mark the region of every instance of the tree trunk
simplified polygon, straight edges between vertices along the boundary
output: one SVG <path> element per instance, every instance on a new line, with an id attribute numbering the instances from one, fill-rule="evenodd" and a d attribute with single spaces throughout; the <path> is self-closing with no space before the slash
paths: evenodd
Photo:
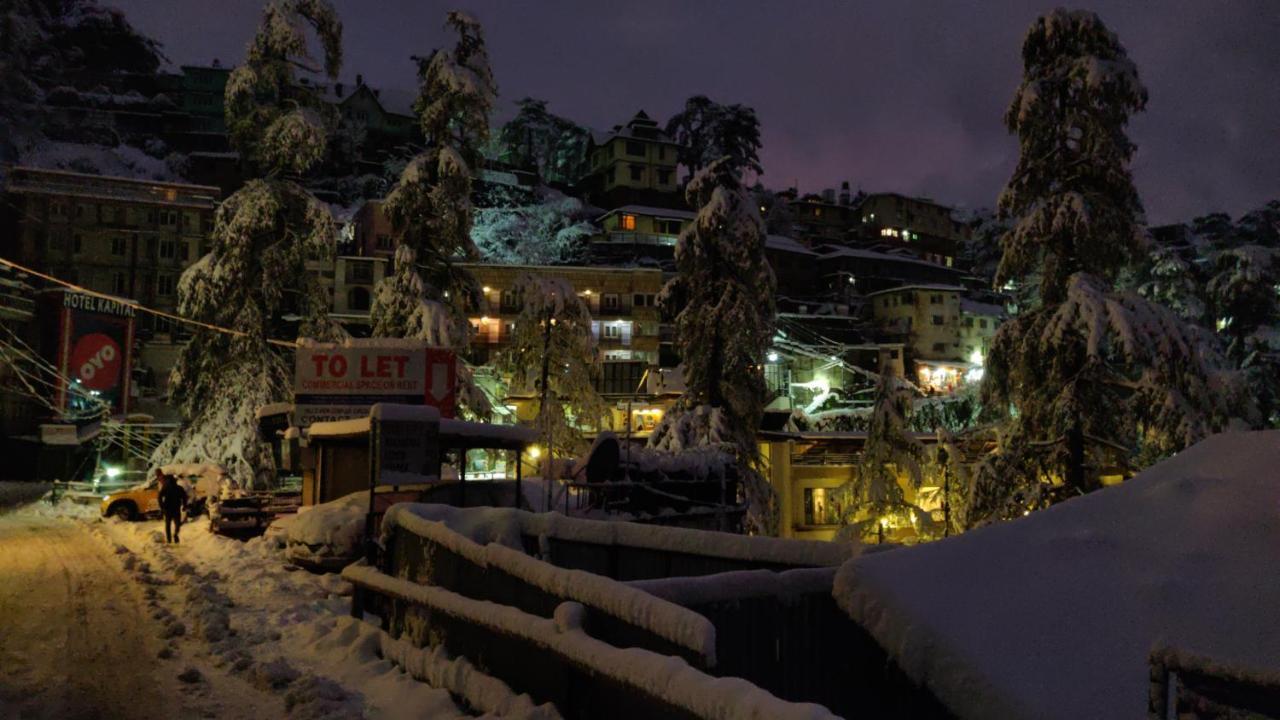
<path id="1" fill-rule="evenodd" d="M 552 498 L 550 471 L 552 464 L 552 447 L 549 424 L 545 421 L 546 406 L 548 394 L 549 372 L 549 351 L 553 319 L 552 314 L 549 310 L 544 323 L 544 338 L 539 391 L 538 422 L 542 425 L 543 441 L 545 451 L 542 474 L 547 496 L 546 510 L 550 510 Z"/>
<path id="2" fill-rule="evenodd" d="M 1078 419 L 1067 432 L 1068 455 L 1065 480 L 1068 486 L 1085 492 L 1091 488 L 1086 487 L 1084 433 Z"/>

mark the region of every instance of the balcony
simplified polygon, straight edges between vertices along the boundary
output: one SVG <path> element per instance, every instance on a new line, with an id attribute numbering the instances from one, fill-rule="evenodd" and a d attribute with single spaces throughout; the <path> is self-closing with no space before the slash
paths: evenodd
<path id="1" fill-rule="evenodd" d="M 614 244 L 652 245 L 674 247 L 678 239 L 677 235 L 644 233 L 624 231 L 611 231 L 603 238 L 603 242 Z"/>

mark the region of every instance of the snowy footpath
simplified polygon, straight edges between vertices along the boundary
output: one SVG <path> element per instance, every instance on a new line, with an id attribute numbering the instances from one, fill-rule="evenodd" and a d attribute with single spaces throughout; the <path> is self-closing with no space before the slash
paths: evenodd
<path id="1" fill-rule="evenodd" d="M 442 689 L 486 679 L 462 660 L 452 660 L 393 641 L 376 626 L 350 618 L 350 585 L 335 575 L 315 575 L 288 564 L 277 536 L 242 542 L 211 534 L 203 517 L 183 527 L 182 545 L 165 545 L 160 521 L 126 522 L 98 519 L 96 509 L 35 503 L 0 515 L 0 576 L 16 579 L 0 585 L 0 666 L 16 669 L 0 678 L 0 717 L 282 717 L 298 719 L 361 718 L 558 717 L 551 706 L 535 707 L 526 696 L 513 696 L 500 684 L 479 704 L 467 693 Z M 409 667 L 410 674 L 385 658 L 394 657 Z"/>

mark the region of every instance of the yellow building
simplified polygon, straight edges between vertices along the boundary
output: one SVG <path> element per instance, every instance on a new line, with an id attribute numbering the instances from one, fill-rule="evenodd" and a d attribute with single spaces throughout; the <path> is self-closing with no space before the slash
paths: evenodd
<path id="1" fill-rule="evenodd" d="M 602 207 L 615 207 L 629 203 L 656 205 L 680 205 L 677 171 L 677 145 L 656 122 L 641 110 L 627 124 L 615 126 L 609 133 L 593 135 L 588 150 L 591 171 L 583 183 L 591 202 Z"/>
<path id="2" fill-rule="evenodd" d="M 905 336 L 908 351 L 916 363 L 914 381 L 930 391 L 950 392 L 966 382 L 978 379 L 990 342 L 1004 314 L 1001 306 L 973 301 L 963 297 L 965 290 L 959 286 L 922 284 L 903 286 L 867 294 L 874 319 L 882 331 Z"/>
<path id="3" fill-rule="evenodd" d="M 613 244 L 636 244 L 674 247 L 682 231 L 697 216 L 693 211 L 660 208 L 638 205 L 626 205 L 609 211 L 597 220 L 603 233 L 596 241 Z"/>
<path id="4" fill-rule="evenodd" d="M 760 432 L 758 436 L 761 455 L 765 465 L 767 477 L 777 496 L 780 518 L 779 533 L 780 537 L 815 540 L 832 540 L 848 520 L 848 508 L 842 506 L 840 489 L 857 478 L 859 460 L 867 435 L 861 432 Z M 916 490 L 904 475 L 898 479 L 905 501 L 918 507 L 940 521 L 943 513 L 939 488 L 926 486 Z M 885 519 L 884 536 L 887 541 L 909 542 L 918 538 L 917 529 L 907 521 Z M 921 434 L 916 437 L 926 443 L 936 439 L 930 434 Z"/>
<path id="5" fill-rule="evenodd" d="M 524 274 L 563 279 L 569 282 L 586 304 L 593 318 L 592 329 L 603 361 L 601 381 L 596 388 L 612 408 L 611 429 L 624 431 L 629 403 L 634 432 L 642 434 L 654 426 L 671 400 L 661 400 L 650 377 L 657 369 L 660 339 L 661 319 L 656 297 L 663 287 L 662 273 L 658 269 L 563 266 L 531 266 L 462 264 L 481 287 L 484 307 L 470 320 L 475 331 L 472 343 L 472 361 L 478 364 L 491 364 L 510 340 L 520 308 L 515 286 Z M 517 417 L 524 419 L 532 410 L 527 407 L 530 393 L 516 390 L 510 400 Z"/>

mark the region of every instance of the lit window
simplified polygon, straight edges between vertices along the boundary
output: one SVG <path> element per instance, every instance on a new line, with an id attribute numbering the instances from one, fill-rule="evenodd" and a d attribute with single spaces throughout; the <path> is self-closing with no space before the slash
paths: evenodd
<path id="1" fill-rule="evenodd" d="M 620 229 L 634 231 L 636 228 L 636 215 L 625 214 L 620 217 Z"/>

